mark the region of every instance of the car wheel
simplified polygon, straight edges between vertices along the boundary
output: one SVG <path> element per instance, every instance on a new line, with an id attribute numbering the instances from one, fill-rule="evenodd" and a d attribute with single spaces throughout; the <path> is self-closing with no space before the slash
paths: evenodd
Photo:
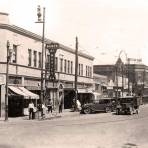
<path id="1" fill-rule="evenodd" d="M 91 109 L 90 108 L 86 108 L 82 111 L 86 114 L 90 114 L 91 113 Z"/>
<path id="2" fill-rule="evenodd" d="M 106 107 L 105 110 L 106 113 L 111 112 L 111 109 L 108 107 Z"/>

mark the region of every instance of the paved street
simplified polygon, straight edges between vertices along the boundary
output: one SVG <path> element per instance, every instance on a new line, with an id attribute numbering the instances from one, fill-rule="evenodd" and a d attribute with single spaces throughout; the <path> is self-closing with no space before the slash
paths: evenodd
<path id="1" fill-rule="evenodd" d="M 45 120 L 29 120 L 25 117 L 21 118 L 13 118 L 15 119 L 10 118 L 8 122 L 0 121 L 0 148 L 50 148 L 48 147 L 55 148 L 148 148 L 148 125 L 147 127 L 148 120 L 148 105 L 141 106 L 139 115 L 136 114 L 131 116 L 125 115 L 117 115 L 110 113 L 101 113 L 86 115 L 81 115 L 76 112 L 65 112 L 60 116 L 56 118 L 49 118 Z"/>

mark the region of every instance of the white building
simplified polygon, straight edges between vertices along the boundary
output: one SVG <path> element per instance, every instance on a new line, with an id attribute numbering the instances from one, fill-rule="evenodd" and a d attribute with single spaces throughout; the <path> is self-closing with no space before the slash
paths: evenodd
<path id="1" fill-rule="evenodd" d="M 29 90 L 39 95 L 40 95 L 41 68 L 42 46 L 42 37 L 38 35 L 24 29 L 16 26 L 9 23 L 9 15 L 6 13 L 0 13 L 0 49 L 1 53 L 0 60 L 0 113 L 1 116 L 4 112 L 5 96 L 6 73 L 7 53 L 7 41 L 11 42 L 10 43 L 10 49 L 13 49 L 12 57 L 9 66 L 9 78 L 8 85 L 13 87 L 20 86 L 24 87 Z M 64 96 L 64 102 L 65 108 L 70 107 L 73 95 L 74 88 L 75 72 L 75 50 L 65 46 L 59 43 L 60 47 L 57 51 L 55 57 L 56 79 L 54 83 L 47 81 L 47 89 L 48 93 L 52 99 L 56 102 L 59 97 L 59 92 L 61 88 Z M 93 57 L 83 53 L 78 52 L 78 88 L 89 87 L 93 87 Z M 45 39 L 45 44 L 51 43 L 52 41 L 46 38 Z M 47 56 L 46 60 L 48 63 L 48 57 L 49 55 L 47 50 Z M 44 71 L 45 74 L 45 68 Z"/>

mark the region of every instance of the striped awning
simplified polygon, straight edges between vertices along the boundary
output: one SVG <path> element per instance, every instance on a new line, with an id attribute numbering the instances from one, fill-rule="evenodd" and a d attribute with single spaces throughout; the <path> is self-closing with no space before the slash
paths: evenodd
<path id="1" fill-rule="evenodd" d="M 39 96 L 38 95 L 31 92 L 25 88 L 24 87 L 12 86 L 8 86 L 9 89 L 17 95 L 23 96 L 25 100 L 26 99 L 39 99 Z M 10 95 L 12 95 L 11 93 Z"/>

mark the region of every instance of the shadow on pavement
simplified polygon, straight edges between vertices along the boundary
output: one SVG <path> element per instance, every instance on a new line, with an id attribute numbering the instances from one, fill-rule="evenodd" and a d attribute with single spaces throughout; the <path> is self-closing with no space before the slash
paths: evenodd
<path id="1" fill-rule="evenodd" d="M 122 148 L 137 148 L 139 147 L 135 144 L 131 143 L 126 143 L 126 145 L 125 143 L 123 147 L 122 145 Z"/>
<path id="2" fill-rule="evenodd" d="M 21 145 L 17 146 L 5 144 L 0 144 L 0 148 L 25 148 L 21 146 L 19 146 Z"/>

